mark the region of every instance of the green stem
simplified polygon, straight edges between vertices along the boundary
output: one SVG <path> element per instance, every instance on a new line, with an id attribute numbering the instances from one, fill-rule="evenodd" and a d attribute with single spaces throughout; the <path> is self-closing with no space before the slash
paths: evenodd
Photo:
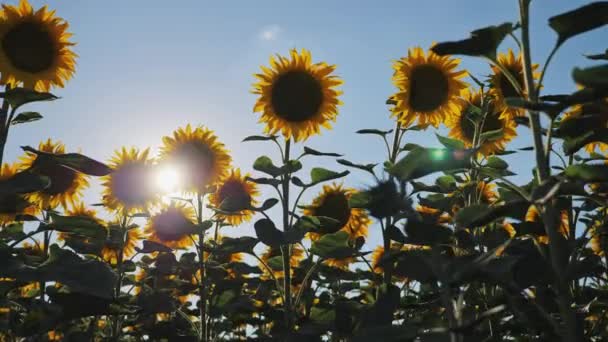
<path id="1" fill-rule="evenodd" d="M 124 253 L 123 253 L 125 244 L 128 237 L 127 224 L 127 213 L 123 212 L 120 229 L 121 229 L 122 237 L 121 239 L 122 243 L 120 248 L 117 252 L 117 281 L 114 295 L 116 301 L 120 296 L 121 291 L 123 274 L 122 270 Z M 112 333 L 113 341 L 118 341 L 120 336 L 121 326 L 121 322 L 120 315 L 115 315 L 114 318 L 112 328 Z"/>
<path id="2" fill-rule="evenodd" d="M 8 139 L 8 135 L 10 124 L 10 120 L 7 120 L 7 117 L 9 108 L 9 104 L 7 100 L 3 98 L 2 106 L 0 110 L 0 167 L 2 166 L 3 160 L 3 156 L 6 143 Z M 10 90 L 10 85 L 6 85 L 5 92 Z"/>
<path id="3" fill-rule="evenodd" d="M 291 289 L 290 246 L 291 245 L 287 244 L 282 246 L 283 267 L 284 275 L 284 302 L 283 300 L 284 308 L 284 315 L 287 337 L 293 330 L 293 323 Z M 289 216 L 289 190 L 290 174 L 285 174 L 282 178 L 282 186 L 283 200 L 282 204 L 283 214 L 283 231 L 289 230 L 290 217 Z M 291 142 L 289 139 L 285 141 L 284 157 L 283 164 L 289 163 Z"/>
<path id="4" fill-rule="evenodd" d="M 199 316 L 200 320 L 199 337 L 199 341 L 205 341 L 207 336 L 207 302 L 205 284 L 205 273 L 204 246 L 204 232 L 200 228 L 198 234 L 199 239 L 198 243 L 199 269 L 200 274 L 199 289 Z M 197 196 L 197 222 L 199 227 L 202 227 L 203 217 L 203 200 L 204 198 L 202 194 L 198 193 Z"/>

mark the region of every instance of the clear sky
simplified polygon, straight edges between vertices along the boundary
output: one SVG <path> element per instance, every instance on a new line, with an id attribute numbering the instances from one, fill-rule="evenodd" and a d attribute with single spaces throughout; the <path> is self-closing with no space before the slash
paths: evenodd
<path id="1" fill-rule="evenodd" d="M 324 151 L 344 153 L 346 158 L 356 162 L 382 162 L 385 148 L 376 138 L 355 135 L 356 130 L 364 128 L 388 129 L 395 126 L 386 109 L 385 99 L 395 91 L 391 81 L 392 61 L 407 54 L 408 47 L 419 45 L 426 49 L 433 42 L 465 38 L 471 30 L 508 21 L 517 22 L 517 1 L 460 0 L 388 1 L 208 1 L 106 0 L 102 1 L 33 1 L 35 8 L 46 3 L 69 22 L 79 56 L 76 74 L 64 89 L 55 89 L 54 93 L 63 98 L 55 102 L 32 105 L 26 108 L 41 112 L 45 117 L 42 121 L 14 127 L 11 131 L 4 161 L 14 161 L 21 153 L 19 145 L 34 145 L 48 137 L 62 140 L 70 151 L 79 150 L 94 158 L 105 161 L 121 146 L 150 147 L 155 150 L 161 144 L 161 137 L 188 123 L 205 125 L 213 129 L 232 152 L 236 165 L 248 171 L 258 154 L 271 154 L 270 145 L 239 142 L 247 135 L 260 134 L 263 127 L 252 112 L 255 97 L 250 93 L 253 76 L 273 53 L 287 54 L 290 48 L 306 48 L 312 51 L 313 60 L 338 65 L 337 72 L 345 81 L 339 118 L 333 129 L 310 139 L 305 145 Z M 568 41 L 555 58 L 546 78 L 545 94 L 569 92 L 575 89 L 570 74 L 572 67 L 590 65 L 582 55 L 606 50 L 606 29 L 600 29 Z M 550 16 L 575 8 L 588 2 L 579 0 L 534 0 L 532 6 L 532 37 L 534 62 L 542 63 L 555 40 L 555 33 L 545 24 Z M 489 67 L 480 59 L 464 58 L 461 65 L 480 78 L 489 73 Z M 513 170 L 527 176 L 532 164 L 532 153 L 509 159 Z M 433 133 L 411 135 L 408 141 L 424 145 L 437 145 Z M 355 171 L 345 182 L 356 187 L 371 184 L 371 179 Z M 98 202 L 99 186 L 94 183 L 86 198 L 87 203 Z M 530 146 L 530 138 L 519 138 L 510 145 L 514 148 Z M 323 166 L 337 170 L 345 169 L 330 159 L 324 159 Z M 244 234 L 254 235 L 253 228 L 245 226 L 241 229 Z M 530 134 L 526 129 L 518 129 L 521 137 Z M 507 41 L 500 49 L 514 45 Z"/>

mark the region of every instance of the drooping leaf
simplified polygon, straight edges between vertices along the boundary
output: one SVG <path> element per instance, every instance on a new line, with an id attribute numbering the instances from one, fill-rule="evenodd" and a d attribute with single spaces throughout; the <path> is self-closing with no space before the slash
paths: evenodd
<path id="1" fill-rule="evenodd" d="M 598 28 L 604 25 L 608 24 L 608 2 L 604 1 L 599 1 L 578 8 L 574 10 L 549 18 L 549 25 L 558 35 L 558 44 L 562 43 L 568 39 L 579 34 Z"/>
<path id="2" fill-rule="evenodd" d="M 449 149 L 462 149 L 464 148 L 464 144 L 462 141 L 442 136 L 438 134 L 435 134 L 440 143 L 445 147 Z"/>
<path id="3" fill-rule="evenodd" d="M 270 175 L 273 177 L 277 177 L 282 174 L 282 170 L 278 167 L 274 165 L 274 164 L 270 158 L 266 156 L 259 156 L 255 161 L 253 165 L 253 169 Z"/>
<path id="4" fill-rule="evenodd" d="M 350 173 L 350 171 L 344 171 L 340 173 L 323 168 L 319 167 L 311 168 L 310 174 L 311 180 L 311 184 L 308 186 L 312 186 L 324 182 L 331 180 L 338 179 L 344 177 Z"/>
<path id="5" fill-rule="evenodd" d="M 321 152 L 313 149 L 306 146 L 304 146 L 304 154 L 308 155 L 321 156 L 341 157 L 342 155 L 337 153 L 333 153 Z"/>
<path id="6" fill-rule="evenodd" d="M 242 142 L 253 141 L 262 141 L 277 140 L 275 139 L 279 136 L 273 135 L 264 136 L 256 135 L 251 135 L 253 136 L 249 136 L 243 139 Z"/>
<path id="7" fill-rule="evenodd" d="M 429 223 L 412 219 L 408 219 L 407 223 L 404 228 L 407 238 L 408 244 L 423 245 L 427 245 L 444 244 L 449 242 L 453 234 L 452 230 L 445 226 L 437 224 Z"/>
<path id="8" fill-rule="evenodd" d="M 17 87 L 18 88 L 13 88 L 6 91 L 4 97 L 8 102 L 14 110 L 27 103 L 42 101 L 49 101 L 54 100 L 59 98 L 54 95 L 46 92 L 39 92 L 34 90 Z"/>
<path id="9" fill-rule="evenodd" d="M 142 248 L 136 247 L 135 248 L 137 252 L 142 253 L 151 253 L 156 252 L 167 253 L 171 253 L 172 249 L 168 247 L 163 244 L 153 241 L 149 240 L 145 240 L 141 243 L 143 244 Z"/>
<path id="10" fill-rule="evenodd" d="M 323 258 L 332 258 L 341 259 L 352 256 L 356 251 L 349 243 L 349 234 L 344 231 L 337 231 L 339 232 L 324 235 L 318 240 L 313 242 L 310 250 L 312 254 L 318 255 Z"/>
<path id="11" fill-rule="evenodd" d="M 572 165 L 567 167 L 564 172 L 565 175 L 570 178 L 587 182 L 608 182 L 608 165 L 586 165 L 580 164 L 578 165 Z"/>
<path id="12" fill-rule="evenodd" d="M 285 238 L 282 231 L 278 230 L 272 221 L 268 219 L 264 218 L 257 221 L 254 225 L 255 230 L 257 236 L 260 241 L 270 247 L 278 247 L 285 244 Z"/>
<path id="13" fill-rule="evenodd" d="M 373 129 L 362 129 L 355 132 L 358 134 L 367 134 L 378 135 L 384 137 L 388 134 L 392 133 L 393 131 L 392 129 L 384 131 L 383 130 Z"/>
<path id="14" fill-rule="evenodd" d="M 25 171 L 26 172 L 20 172 L 9 178 L 0 181 L 0 196 L 4 196 L 18 194 L 24 194 L 43 190 L 50 185 L 50 181 L 49 177 L 44 176 Z"/>
<path id="15" fill-rule="evenodd" d="M 255 210 L 264 211 L 265 211 L 270 209 L 276 205 L 279 201 L 278 199 L 274 198 L 269 198 L 264 201 L 264 203 L 260 207 Z"/>
<path id="16" fill-rule="evenodd" d="M 509 164 L 502 159 L 498 157 L 494 156 L 489 156 L 485 165 L 492 168 L 497 169 L 503 170 L 508 169 Z"/>
<path id="17" fill-rule="evenodd" d="M 79 153 L 74 153 L 56 154 L 39 151 L 29 146 L 21 147 L 24 151 L 33 153 L 37 155 L 37 158 L 43 158 L 49 160 L 51 160 L 56 163 L 91 176 L 104 176 L 109 174 L 112 170 L 106 165 L 100 162 Z"/>
<path id="18" fill-rule="evenodd" d="M 582 69 L 578 68 L 575 68 L 572 73 L 573 80 L 579 84 L 589 88 L 608 88 L 608 64 L 603 64 L 603 65 L 586 68 Z"/>
<path id="19" fill-rule="evenodd" d="M 36 121 L 42 119 L 43 117 L 40 113 L 36 112 L 28 111 L 29 112 L 24 112 L 20 113 L 12 119 L 11 124 L 14 125 L 30 122 Z"/>
<path id="20" fill-rule="evenodd" d="M 474 150 L 456 150 L 444 149 L 418 148 L 410 152 L 402 159 L 388 169 L 389 172 L 400 180 L 405 181 L 422 177 L 435 172 L 461 169 L 468 168 L 471 163 L 471 157 L 474 153 Z"/>
<path id="21" fill-rule="evenodd" d="M 496 56 L 496 49 L 507 35 L 513 31 L 513 25 L 510 23 L 504 23 L 498 26 L 491 26 L 476 30 L 471 32 L 470 38 L 458 41 L 439 43 L 432 47 L 432 51 L 439 55 L 457 55 L 480 56 L 484 56 L 494 60 Z"/>
<path id="22" fill-rule="evenodd" d="M 372 174 L 374 174 L 373 168 L 378 164 L 369 163 L 371 164 L 357 164 L 344 159 L 338 159 L 337 161 L 338 163 L 348 167 L 351 167 L 366 171 Z"/>

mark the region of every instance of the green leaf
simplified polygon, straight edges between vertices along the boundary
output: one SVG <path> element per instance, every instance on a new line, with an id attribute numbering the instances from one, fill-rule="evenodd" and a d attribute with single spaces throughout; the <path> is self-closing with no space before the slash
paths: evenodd
<path id="1" fill-rule="evenodd" d="M 593 60 L 608 60 L 608 48 L 604 53 L 599 54 L 587 55 L 583 55 L 587 58 Z"/>
<path id="2" fill-rule="evenodd" d="M 324 182 L 331 180 L 338 179 L 344 177 L 350 173 L 349 171 L 344 171 L 339 173 L 327 169 L 316 167 L 311 169 L 310 175 L 311 179 L 311 184 L 308 186 L 312 186 Z"/>
<path id="3" fill-rule="evenodd" d="M 352 256 L 356 251 L 349 243 L 349 234 L 344 231 L 337 231 L 339 232 L 324 235 L 318 240 L 313 242 L 310 250 L 312 254 L 317 255 L 323 258 L 330 258 L 343 259 Z"/>
<path id="4" fill-rule="evenodd" d="M 247 236 L 242 236 L 237 238 L 229 237 L 223 237 L 221 245 L 218 246 L 214 249 L 209 250 L 215 253 L 231 254 L 238 253 L 244 253 L 253 254 L 253 248 L 257 245 L 258 241 L 256 238 Z"/>
<path id="5" fill-rule="evenodd" d="M 503 205 L 493 207 L 483 204 L 472 205 L 461 209 L 455 214 L 455 221 L 458 227 L 465 228 L 473 228 L 483 226 L 503 217 L 510 217 L 520 219 L 525 216 L 525 214 L 530 204 L 529 202 L 522 200 L 517 200 L 515 201 L 508 202 Z"/>
<path id="6" fill-rule="evenodd" d="M 418 148 L 422 148 L 423 147 L 417 144 L 411 143 L 406 143 L 401 149 L 401 151 L 409 151 L 414 150 Z"/>
<path id="7" fill-rule="evenodd" d="M 29 111 L 30 112 L 24 112 L 19 114 L 15 117 L 12 119 L 11 124 L 14 125 L 24 123 L 31 122 L 39 120 L 43 118 L 42 115 L 37 112 L 33 112 Z"/>
<path id="8" fill-rule="evenodd" d="M 25 171 L 15 174 L 13 177 L 0 181 L 0 196 L 19 194 L 23 194 L 40 191 L 46 188 L 50 185 L 50 180 L 48 177 Z"/>
<path id="9" fill-rule="evenodd" d="M 407 238 L 408 244 L 423 245 L 429 245 L 444 244 L 449 242 L 453 234 L 452 230 L 442 225 L 424 222 L 413 219 L 408 219 L 407 223 L 404 228 Z"/>
<path id="10" fill-rule="evenodd" d="M 435 134 L 440 143 L 445 147 L 449 149 L 462 149 L 464 148 L 464 144 L 462 141 L 442 136 L 438 134 Z"/>
<path id="11" fill-rule="evenodd" d="M 407 181 L 422 177 L 440 171 L 445 171 L 470 168 L 471 162 L 471 157 L 474 153 L 473 149 L 465 150 L 435 149 L 427 148 L 419 148 L 412 151 L 393 166 L 388 169 L 388 172 L 402 181 Z"/>
<path id="12" fill-rule="evenodd" d="M 18 88 L 13 88 L 6 91 L 4 97 L 8 102 L 14 110 L 27 103 L 33 102 L 44 101 L 49 101 L 54 100 L 59 98 L 54 95 L 46 92 L 39 92 L 34 90 L 22 88 L 16 87 Z"/>
<path id="13" fill-rule="evenodd" d="M 155 252 L 168 253 L 172 253 L 172 249 L 160 243 L 153 241 L 149 240 L 145 240 L 141 243 L 143 244 L 142 248 L 135 247 L 136 251 L 140 253 L 151 253 Z"/>
<path id="14" fill-rule="evenodd" d="M 403 233 L 395 225 L 391 225 L 386 231 L 387 237 L 390 239 L 399 243 L 405 244 L 408 243 L 407 239 Z"/>
<path id="15" fill-rule="evenodd" d="M 571 165 L 566 168 L 564 172 L 565 175 L 570 178 L 580 180 L 587 182 L 608 182 L 608 165 Z"/>
<path id="16" fill-rule="evenodd" d="M 253 165 L 253 169 L 270 175 L 275 178 L 282 174 L 283 173 L 281 169 L 273 164 L 272 160 L 269 157 L 265 156 L 259 156 L 255 161 Z"/>
<path id="17" fill-rule="evenodd" d="M 488 142 L 495 141 L 501 139 L 504 135 L 504 133 L 502 129 L 496 129 L 498 130 L 487 131 L 482 133 L 480 137 L 482 143 L 483 142 Z"/>
<path id="18" fill-rule="evenodd" d="M 430 251 L 424 250 L 407 250 L 399 253 L 394 270 L 395 274 L 401 276 L 406 277 L 411 280 L 415 280 L 424 283 L 432 282 L 435 278 L 431 261 Z"/>
<path id="19" fill-rule="evenodd" d="M 279 136 L 275 135 L 264 136 L 256 135 L 251 135 L 253 136 L 249 136 L 243 139 L 242 142 L 253 141 L 262 141 L 277 140 L 275 139 Z"/>
<path id="20" fill-rule="evenodd" d="M 342 155 L 337 153 L 333 153 L 321 152 L 308 147 L 304 146 L 304 154 L 307 155 L 322 156 L 341 157 Z"/>
<path id="21" fill-rule="evenodd" d="M 257 221 L 254 225 L 255 230 L 257 236 L 260 241 L 270 247 L 279 247 L 285 243 L 285 238 L 282 232 L 276 228 L 275 224 L 270 220 L 265 218 Z"/>
<path id="22" fill-rule="evenodd" d="M 458 41 L 441 43 L 437 44 L 430 49 L 438 55 L 457 55 L 480 56 L 485 56 L 495 61 L 496 55 L 496 50 L 506 36 L 513 31 L 513 25 L 507 22 L 497 26 L 491 26 L 476 30 L 471 32 L 470 38 Z"/>
<path id="23" fill-rule="evenodd" d="M 279 201 L 278 199 L 274 198 L 270 198 L 265 200 L 260 208 L 256 208 L 256 210 L 261 211 L 265 211 L 270 209 L 276 205 Z"/>
<path id="24" fill-rule="evenodd" d="M 450 192 L 455 190 L 457 186 L 456 185 L 456 180 L 453 176 L 449 175 L 446 175 L 439 177 L 436 179 L 436 183 L 440 188 L 442 192 Z"/>
<path id="25" fill-rule="evenodd" d="M 500 158 L 495 156 L 491 156 L 487 159 L 486 166 L 490 167 L 495 169 L 504 170 L 508 169 L 509 164 Z"/>
<path id="26" fill-rule="evenodd" d="M 608 88 L 608 64 L 603 64 L 603 65 L 586 68 L 585 69 L 575 68 L 572 73 L 572 76 L 575 82 L 585 87 L 592 88 Z"/>
<path id="27" fill-rule="evenodd" d="M 375 129 L 362 129 L 355 132 L 358 134 L 367 134 L 378 135 L 384 137 L 388 134 L 392 133 L 394 131 L 391 129 L 386 131 Z"/>
<path id="28" fill-rule="evenodd" d="M 77 153 L 56 154 L 39 151 L 28 146 L 21 147 L 24 151 L 33 153 L 37 155 L 37 160 L 38 158 L 50 160 L 56 163 L 75 170 L 88 175 L 95 176 L 104 176 L 109 174 L 113 171 L 108 166 L 100 162 L 81 154 Z"/>
<path id="29" fill-rule="evenodd" d="M 302 168 L 302 165 L 300 161 L 296 160 L 289 160 L 286 164 L 281 167 L 281 170 L 282 174 L 290 174 L 294 173 L 298 171 Z"/>
<path id="30" fill-rule="evenodd" d="M 357 164 L 344 159 L 338 159 L 337 162 L 342 165 L 349 167 L 351 167 L 366 171 L 372 174 L 374 174 L 373 168 L 378 164 L 369 163 L 371 164 Z"/>
<path id="31" fill-rule="evenodd" d="M 321 307 L 313 306 L 310 310 L 310 319 L 315 322 L 326 324 L 332 323 L 336 318 L 336 312 L 334 308 L 330 307 Z"/>
<path id="32" fill-rule="evenodd" d="M 246 179 L 257 184 L 268 185 L 275 186 L 275 187 L 281 184 L 281 182 L 279 179 L 271 178 L 255 178 L 247 177 Z"/>
<path id="33" fill-rule="evenodd" d="M 562 43 L 568 39 L 579 34 L 598 28 L 604 25 L 608 24 L 608 2 L 604 1 L 599 1 L 583 6 L 571 11 L 549 18 L 549 25 L 558 35 L 558 44 Z"/>

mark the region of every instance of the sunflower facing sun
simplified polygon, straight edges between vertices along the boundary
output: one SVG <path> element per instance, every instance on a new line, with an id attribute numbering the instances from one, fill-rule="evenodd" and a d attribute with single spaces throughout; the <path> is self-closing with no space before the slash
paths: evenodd
<path id="1" fill-rule="evenodd" d="M 460 110 L 458 98 L 467 85 L 460 79 L 466 76 L 466 70 L 455 71 L 459 64 L 459 60 L 444 56 L 440 56 L 431 51 L 426 56 L 422 48 L 416 47 L 408 50 L 408 56 L 394 62 L 393 67 L 394 71 L 393 78 L 394 85 L 398 88 L 398 92 L 391 97 L 395 104 L 392 110 L 393 114 L 402 125 L 406 127 L 412 124 L 417 120 L 418 125 L 425 127 L 429 125 L 437 127 L 448 117 Z"/>
<path id="2" fill-rule="evenodd" d="M 114 156 L 110 159 L 109 166 L 114 171 L 102 178 L 104 189 L 102 193 L 102 200 L 105 206 L 113 210 L 122 211 L 127 214 L 137 211 L 147 211 L 149 207 L 158 201 L 158 196 L 152 183 L 152 174 L 153 166 L 152 161 L 149 157 L 149 149 L 141 151 L 135 148 L 128 149 L 124 148 L 115 152 Z"/>
<path id="3" fill-rule="evenodd" d="M 368 228 L 371 222 L 366 212 L 360 208 L 350 208 L 349 203 L 349 199 L 356 193 L 356 189 L 346 188 L 341 184 L 334 183 L 331 185 L 324 185 L 321 193 L 314 199 L 312 204 L 308 206 L 303 210 L 303 214 L 307 216 L 322 216 L 331 218 L 337 221 L 337 225 L 327 228 L 325 231 L 313 232 L 308 233 L 309 238 L 314 241 L 319 239 L 323 234 L 332 233 L 342 230 L 346 231 L 352 240 L 358 237 L 366 237 L 368 233 Z"/>
<path id="4" fill-rule="evenodd" d="M 160 152 L 161 164 L 165 163 L 169 165 L 173 165 L 183 171 L 181 185 L 184 191 L 190 193 L 199 193 L 207 191 L 208 187 L 214 184 L 226 175 L 230 166 L 232 159 L 223 143 L 220 142 L 213 131 L 203 126 L 194 128 L 189 124 L 184 128 L 180 128 L 173 132 L 173 136 L 167 136 L 163 137 L 163 145 Z"/>
<path id="5" fill-rule="evenodd" d="M 223 211 L 218 213 L 218 217 L 223 219 L 232 226 L 237 226 L 244 222 L 249 221 L 252 217 L 254 212 L 248 209 L 257 204 L 256 198 L 259 194 L 256 184 L 247 180 L 248 175 L 241 175 L 240 169 L 232 169 L 228 175 L 221 180 L 215 192 L 209 196 L 209 201 L 212 206 Z"/>
<path id="6" fill-rule="evenodd" d="M 493 87 L 492 89 L 496 96 L 498 104 L 497 106 L 499 110 L 503 111 L 502 115 L 511 118 L 517 116 L 521 116 L 525 115 L 525 110 L 522 108 L 509 107 L 504 100 L 509 97 L 522 97 L 513 85 L 497 66 L 493 65 L 491 67 L 493 73 L 490 78 Z M 518 84 L 524 92 L 524 76 L 523 57 L 520 53 L 516 59 L 515 55 L 511 49 L 509 49 L 507 54 L 499 53 L 496 61 L 514 77 Z M 533 64 L 532 67 L 534 79 L 538 79 L 540 74 L 534 71 L 540 66 L 537 64 Z"/>
<path id="7" fill-rule="evenodd" d="M 64 208 L 68 208 L 68 204 L 74 204 L 78 198 L 82 197 L 82 192 L 88 185 L 87 176 L 70 168 L 63 166 L 48 158 L 39 157 L 33 153 L 27 152 L 21 159 L 20 169 L 29 171 L 50 178 L 50 185 L 45 189 L 35 193 L 27 194 L 26 197 L 31 203 L 37 204 L 39 208 L 44 210 L 53 209 L 60 205 Z M 60 141 L 54 142 L 50 139 L 39 144 L 38 150 L 44 152 L 52 154 L 65 154 L 65 147 Z"/>
<path id="8" fill-rule="evenodd" d="M 270 58 L 271 68 L 262 67 L 263 74 L 254 74 L 259 81 L 254 84 L 253 93 L 259 95 L 254 107 L 253 111 L 262 113 L 259 121 L 266 124 L 265 131 L 270 134 L 274 134 L 280 131 L 286 139 L 292 138 L 296 141 L 305 140 L 312 135 L 320 133 L 320 127 L 331 128 L 330 122 L 335 121 L 338 114 L 337 106 L 342 104 L 337 97 L 343 93 L 335 88 L 343 83 L 341 79 L 332 74 L 336 67 L 323 62 L 313 64 L 310 52 L 304 49 L 300 53 L 293 48 L 290 52 L 290 58 L 278 55 Z"/>
<path id="9" fill-rule="evenodd" d="M 195 211 L 190 207 L 171 203 L 160 210 L 160 212 L 154 215 L 149 219 L 144 232 L 149 235 L 148 239 L 152 241 L 157 242 L 174 249 L 183 249 L 192 246 L 193 242 L 191 235 L 194 231 L 195 221 Z"/>
<path id="10" fill-rule="evenodd" d="M 503 115 L 505 109 L 498 109 L 494 104 L 492 100 L 487 107 L 488 111 L 481 129 L 481 133 L 485 133 L 495 131 L 501 131 L 498 137 L 490 140 L 482 141 L 478 152 L 483 155 L 489 155 L 505 149 L 507 143 L 511 141 L 517 135 L 516 130 L 516 123 L 511 116 Z M 467 148 L 472 147 L 474 141 L 475 127 L 473 114 L 469 107 L 471 105 L 482 108 L 482 93 L 479 91 L 473 91 L 467 90 L 463 99 L 466 103 L 462 109 L 447 118 L 446 124 L 450 129 L 449 136 L 463 142 Z"/>
<path id="11" fill-rule="evenodd" d="M 5 195 L 0 197 L 0 225 L 11 223 L 16 219 L 17 215 L 27 214 L 28 215 L 36 215 L 38 211 L 37 207 L 25 199 L 23 195 L 13 194 L 11 195 Z M 0 170 L 0 182 L 12 178 L 17 172 L 17 165 L 3 164 Z"/>
<path id="12" fill-rule="evenodd" d="M 55 16 L 55 11 L 50 11 L 44 6 L 35 11 L 27 0 L 21 0 L 18 6 L 2 5 L 3 9 L 0 19 L 0 84 L 24 85 L 24 87 L 41 91 L 48 91 L 53 86 L 63 87 L 66 81 L 72 77 L 75 71 L 75 60 L 77 55 L 71 50 L 74 43 L 70 42 L 71 33 L 67 32 L 68 24 L 64 19 Z"/>

